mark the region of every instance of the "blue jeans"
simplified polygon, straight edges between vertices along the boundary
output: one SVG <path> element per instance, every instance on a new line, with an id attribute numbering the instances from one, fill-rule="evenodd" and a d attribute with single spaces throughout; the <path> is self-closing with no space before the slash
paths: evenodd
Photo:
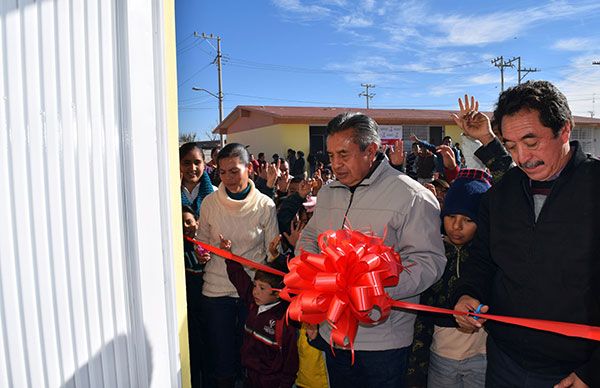
<path id="1" fill-rule="evenodd" d="M 234 378 L 240 372 L 240 353 L 243 331 L 243 327 L 247 313 L 246 308 L 239 298 L 225 297 L 210 297 L 202 296 L 202 309 L 204 328 L 204 332 L 207 348 L 205 352 L 207 359 L 208 377 L 214 384 L 216 380 L 227 378 Z M 213 386 L 210 382 L 208 385 Z"/>
<path id="2" fill-rule="evenodd" d="M 326 349 L 326 363 L 329 376 L 330 388 L 337 388 L 358 387 L 365 388 L 405 388 L 405 379 L 408 362 L 408 357 L 411 347 L 409 346 L 404 348 L 379 351 L 355 351 L 355 360 L 354 365 L 351 365 L 351 352 L 347 350 L 335 349 L 335 356 L 332 354 L 330 349 Z"/>
<path id="3" fill-rule="evenodd" d="M 431 351 L 428 373 L 428 388 L 479 388 L 483 387 L 485 383 L 486 367 L 486 354 L 480 354 L 461 360 L 455 360 L 443 357 Z"/>
<path id="4" fill-rule="evenodd" d="M 490 388 L 541 388 L 552 387 L 568 375 L 568 373 L 563 375 L 544 375 L 528 371 L 523 368 L 496 345 L 491 336 L 488 336 L 487 343 L 487 350 L 488 364 L 486 374 L 486 383 L 485 387 Z"/>

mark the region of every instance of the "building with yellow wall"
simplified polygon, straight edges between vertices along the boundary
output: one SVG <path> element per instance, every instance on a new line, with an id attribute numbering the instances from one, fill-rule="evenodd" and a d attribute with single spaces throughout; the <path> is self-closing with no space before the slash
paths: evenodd
<path id="1" fill-rule="evenodd" d="M 213 132 L 227 135 L 227 141 L 241 143 L 249 146 L 249 151 L 256 156 L 259 152 L 264 152 L 268 161 L 274 153 L 285 156 L 288 148 L 304 151 L 305 155 L 321 151 L 325 152 L 326 128 L 327 123 L 338 114 L 345 112 L 359 111 L 368 115 L 377 121 L 380 127 L 383 142 L 390 142 L 398 138 L 403 139 L 405 150 L 409 151 L 411 144 L 410 137 L 413 133 L 419 138 L 439 145 L 444 136 L 451 136 L 454 142 L 460 142 L 461 129 L 452 120 L 451 115 L 455 111 L 441 110 L 407 109 L 365 109 L 334 107 L 249 106 L 237 106 Z M 600 155 L 599 143 L 595 140 L 600 137 L 600 119 L 575 116 L 575 129 L 572 138 L 581 141 L 584 151 L 596 155 Z M 491 112 L 483 112 L 490 117 Z"/>

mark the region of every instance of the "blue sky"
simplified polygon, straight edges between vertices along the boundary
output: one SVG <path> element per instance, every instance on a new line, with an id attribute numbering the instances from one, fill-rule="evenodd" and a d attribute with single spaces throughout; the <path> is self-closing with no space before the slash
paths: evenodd
<path id="1" fill-rule="evenodd" d="M 212 62 L 216 54 L 216 42 L 193 37 L 194 32 L 219 35 L 222 39 L 223 67 L 224 117 L 238 105 L 336 106 L 365 108 L 365 98 L 357 96 L 363 89 L 361 83 L 375 84 L 371 108 L 457 109 L 457 98 L 467 93 L 475 95 L 481 102 L 483 109 L 491 110 L 500 90 L 500 71 L 489 62 L 502 54 L 506 59 L 520 56 L 524 68 L 538 68 L 542 71 L 530 74 L 524 79 L 545 79 L 556 83 L 567 96 L 574 114 L 588 116 L 593 109 L 600 118 L 600 66 L 590 64 L 600 60 L 600 1 L 476 1 L 306 0 L 176 0 L 176 15 L 179 104 L 180 133 L 196 132 L 201 140 L 218 124 L 217 99 L 204 92 L 191 91 L 193 86 L 217 93 L 217 68 Z M 505 87 L 517 84 L 517 69 L 506 68 Z"/>

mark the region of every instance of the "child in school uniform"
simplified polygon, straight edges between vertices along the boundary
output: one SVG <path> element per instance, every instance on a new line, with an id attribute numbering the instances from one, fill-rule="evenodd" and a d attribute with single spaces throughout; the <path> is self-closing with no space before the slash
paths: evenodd
<path id="1" fill-rule="evenodd" d="M 283 277 L 266 272 L 257 269 L 253 281 L 240 264 L 231 260 L 227 260 L 227 272 L 230 280 L 235 287 L 240 297 L 248 308 L 248 314 L 244 328 L 244 336 L 241 351 L 241 362 L 246 371 L 244 388 L 291 388 L 296 378 L 298 367 L 297 330 L 286 322 L 286 312 L 288 304 L 279 298 L 279 292 L 275 290 L 283 288 Z M 270 262 L 270 267 L 283 267 Z M 275 268 L 285 272 L 286 268 Z"/>

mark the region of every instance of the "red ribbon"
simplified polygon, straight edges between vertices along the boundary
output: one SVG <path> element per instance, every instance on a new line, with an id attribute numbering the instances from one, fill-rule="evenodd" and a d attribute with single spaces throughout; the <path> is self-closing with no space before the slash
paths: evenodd
<path id="1" fill-rule="evenodd" d="M 521 326 L 539 330 L 557 333 L 567 336 L 583 338 L 593 340 L 600 341 L 600 327 L 564 322 L 536 319 L 512 317 L 487 314 L 466 312 L 448 309 L 434 307 L 399 301 L 392 301 L 392 306 L 405 309 L 452 315 L 475 316 L 490 320 Z"/>
<path id="2" fill-rule="evenodd" d="M 203 248 L 224 258 L 232 260 L 237 262 L 243 265 L 251 267 L 280 276 L 285 276 L 285 273 L 260 263 L 255 262 L 246 258 L 232 254 L 230 251 L 215 247 L 211 245 L 198 241 L 187 236 L 183 236 L 186 240 L 195 244 Z"/>
<path id="3" fill-rule="evenodd" d="M 416 311 L 422 311 L 452 315 L 474 316 L 495 321 L 581 338 L 600 341 L 600 327 L 572 323 L 465 312 L 393 300 L 386 293 L 383 288 L 397 286 L 399 279 L 399 275 L 404 268 L 399 255 L 391 248 L 383 245 L 383 239 L 352 230 L 325 231 L 317 238 L 321 254 L 305 252 L 289 261 L 288 265 L 290 272 L 286 274 L 264 265 L 232 254 L 232 253 L 186 237 L 190 241 L 218 255 L 264 271 L 284 276 L 285 287 L 280 293 L 281 297 L 291 303 L 288 309 L 288 316 L 295 320 L 311 324 L 316 324 L 328 321 L 332 328 L 330 344 L 352 350 L 359 323 L 373 324 L 387 319 L 392 307 Z M 378 313 L 373 315 L 375 309 Z"/>

